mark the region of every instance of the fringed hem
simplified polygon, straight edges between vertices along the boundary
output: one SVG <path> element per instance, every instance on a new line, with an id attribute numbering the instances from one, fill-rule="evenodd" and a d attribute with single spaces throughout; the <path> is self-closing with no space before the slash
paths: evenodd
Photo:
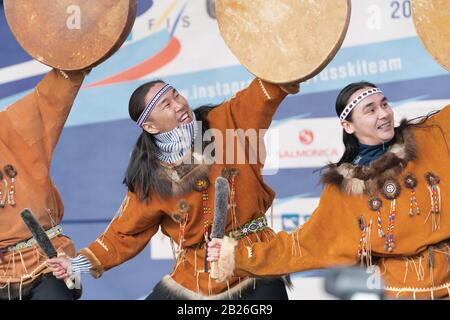
<path id="1" fill-rule="evenodd" d="M 235 299 L 240 297 L 242 293 L 242 290 L 249 288 L 253 285 L 253 279 L 248 278 L 240 282 L 232 288 L 228 288 L 228 290 L 219 294 L 206 296 L 196 292 L 190 290 L 182 286 L 174 280 L 172 278 L 169 274 L 163 277 L 160 283 L 156 286 L 154 290 L 162 290 L 167 297 L 186 300 L 220 300 Z"/>

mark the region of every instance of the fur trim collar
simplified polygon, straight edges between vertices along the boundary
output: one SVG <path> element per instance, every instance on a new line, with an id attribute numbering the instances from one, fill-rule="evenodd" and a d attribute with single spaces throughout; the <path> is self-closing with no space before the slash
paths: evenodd
<path id="1" fill-rule="evenodd" d="M 158 291 L 161 295 L 165 296 L 169 299 L 192 300 L 225 300 L 232 299 L 230 300 L 238 299 L 244 290 L 253 289 L 255 279 L 249 278 L 245 279 L 233 287 L 224 292 L 214 295 L 206 296 L 196 292 L 190 290 L 184 287 L 179 284 L 168 275 L 166 275 L 157 285 L 154 289 L 154 291 Z"/>
<path id="2" fill-rule="evenodd" d="M 210 165 L 204 164 L 184 164 L 171 168 L 167 168 L 160 164 L 158 166 L 155 174 L 158 185 L 157 192 L 159 196 L 163 199 L 180 196 L 195 191 L 195 184 L 198 179 L 207 180 L 210 172 Z"/>
<path id="3" fill-rule="evenodd" d="M 396 133 L 395 140 L 387 152 L 378 159 L 373 161 L 369 166 L 360 166 L 349 163 L 340 164 L 340 166 L 332 165 L 328 167 L 322 177 L 322 183 L 336 185 L 343 193 L 351 195 L 363 195 L 361 194 L 375 195 L 382 187 L 386 180 L 390 179 L 395 180 L 401 173 L 406 166 L 408 162 L 417 158 L 418 151 L 413 132 L 410 127 L 406 127 L 401 131 Z M 403 120 L 400 126 L 406 125 L 406 120 Z"/>

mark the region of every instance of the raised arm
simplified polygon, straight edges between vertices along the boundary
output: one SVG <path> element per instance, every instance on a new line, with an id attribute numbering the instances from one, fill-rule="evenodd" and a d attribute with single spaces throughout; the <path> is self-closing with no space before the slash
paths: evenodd
<path id="1" fill-rule="evenodd" d="M 31 149 L 36 152 L 49 163 L 53 152 L 71 108 L 84 78 L 84 72 L 62 72 L 58 70 L 51 70 L 41 81 L 33 91 L 1 112 L 0 113 L 0 139 L 13 150 L 17 154 L 24 153 L 24 159 L 28 158 L 26 153 Z"/>
<path id="2" fill-rule="evenodd" d="M 256 140 L 262 138 L 266 130 L 270 125 L 275 112 L 282 101 L 288 93 L 295 93 L 299 91 L 299 84 L 286 85 L 282 87 L 278 85 L 265 82 L 259 79 L 254 79 L 248 87 L 240 91 L 231 99 L 225 102 L 210 112 L 208 117 L 211 128 L 217 129 L 222 133 L 222 137 L 226 142 L 233 143 L 233 147 L 225 143 L 221 147 L 223 152 L 215 155 L 220 158 L 226 158 L 226 161 L 233 161 L 229 156 L 230 151 L 235 148 L 233 139 L 229 141 L 228 140 L 230 134 L 238 136 L 239 145 L 239 149 L 230 156 L 234 156 L 234 163 L 243 163 L 237 160 L 240 153 L 245 155 L 246 163 L 250 163 L 256 165 L 255 169 L 259 171 L 265 160 L 265 148 L 264 141 Z"/>
<path id="3" fill-rule="evenodd" d="M 230 119 L 231 123 L 226 123 L 227 128 L 236 128 L 245 130 L 250 129 L 267 129 L 271 122 L 274 114 L 280 104 L 289 92 L 294 93 L 298 92 L 298 84 L 287 85 L 281 86 L 269 83 L 259 79 L 254 79 L 247 88 L 240 91 L 232 98 L 224 103 L 218 108 L 211 112 L 215 113 L 217 118 L 222 119 Z"/>

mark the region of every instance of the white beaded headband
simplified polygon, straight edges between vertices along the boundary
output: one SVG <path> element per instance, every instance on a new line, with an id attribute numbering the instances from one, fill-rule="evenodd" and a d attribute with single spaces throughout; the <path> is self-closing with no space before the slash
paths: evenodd
<path id="1" fill-rule="evenodd" d="M 172 88 L 168 83 L 161 88 L 149 102 L 145 108 L 144 109 L 137 121 L 137 125 L 142 128 L 142 125 L 146 120 L 160 99 L 166 92 Z"/>
<path id="2" fill-rule="evenodd" d="M 356 106 L 363 100 L 371 95 L 378 93 L 382 93 L 382 91 L 378 88 L 371 88 L 367 90 L 358 95 L 358 96 L 347 105 L 339 116 L 340 120 L 345 120 L 347 117 Z"/>

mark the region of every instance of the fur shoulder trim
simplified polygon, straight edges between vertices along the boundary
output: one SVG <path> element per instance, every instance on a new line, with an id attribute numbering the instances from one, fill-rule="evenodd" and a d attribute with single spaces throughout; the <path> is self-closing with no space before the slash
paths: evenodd
<path id="1" fill-rule="evenodd" d="M 328 167 L 322 177 L 322 183 L 336 185 L 343 193 L 351 195 L 374 194 L 381 188 L 386 180 L 392 179 L 396 179 L 401 173 L 406 166 L 408 162 L 416 159 L 418 154 L 417 145 L 411 128 L 407 127 L 401 132 L 396 134 L 395 141 L 388 151 L 378 159 L 374 161 L 368 166 L 361 166 L 345 163 L 339 166 L 333 165 Z M 406 120 L 403 120 L 402 123 L 403 125 Z"/>
<path id="2" fill-rule="evenodd" d="M 195 184 L 198 179 L 207 180 L 210 172 L 210 165 L 206 164 L 182 164 L 173 168 L 167 168 L 160 165 L 157 167 L 156 178 L 153 191 L 162 199 L 166 199 L 183 195 L 191 192 L 195 190 Z"/>

